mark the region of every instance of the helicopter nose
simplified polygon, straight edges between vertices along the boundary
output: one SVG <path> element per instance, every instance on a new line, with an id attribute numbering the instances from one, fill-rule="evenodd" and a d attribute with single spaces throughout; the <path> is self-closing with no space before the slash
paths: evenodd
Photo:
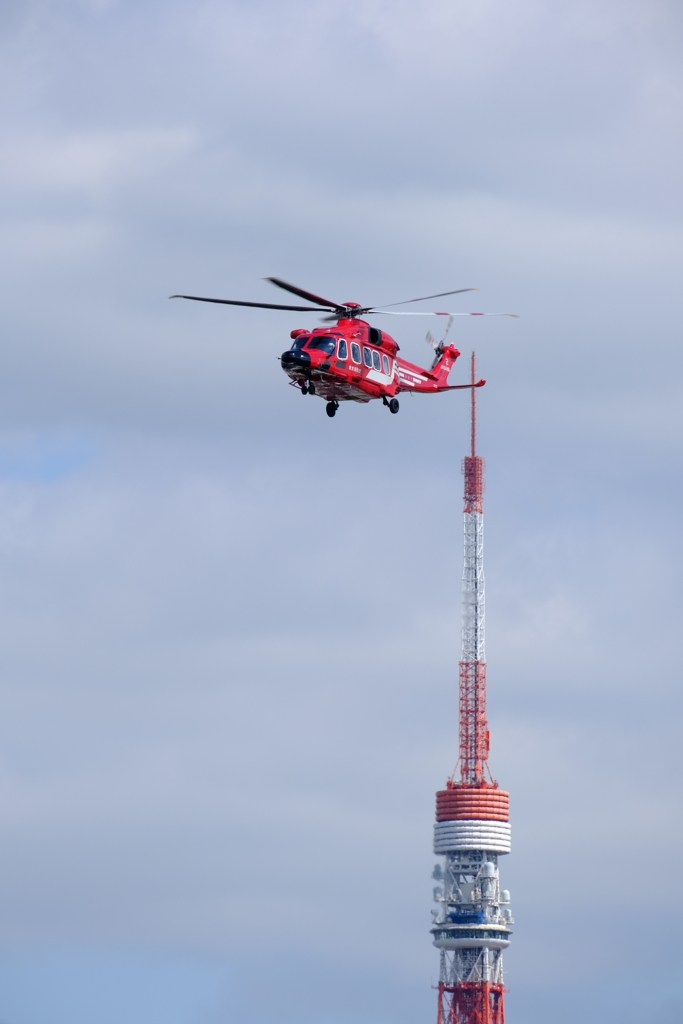
<path id="1" fill-rule="evenodd" d="M 281 355 L 281 364 L 284 370 L 294 369 L 305 370 L 310 367 L 310 356 L 307 352 L 301 351 L 288 350 Z"/>

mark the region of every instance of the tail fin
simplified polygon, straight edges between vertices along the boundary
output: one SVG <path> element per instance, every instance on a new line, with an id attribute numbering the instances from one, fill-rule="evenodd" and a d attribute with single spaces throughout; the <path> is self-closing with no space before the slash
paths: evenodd
<path id="1" fill-rule="evenodd" d="M 427 374 L 436 380 L 440 386 L 446 386 L 449 374 L 455 362 L 460 355 L 459 350 L 452 345 L 445 345 L 441 344 L 436 349 L 436 353 L 434 362 Z"/>

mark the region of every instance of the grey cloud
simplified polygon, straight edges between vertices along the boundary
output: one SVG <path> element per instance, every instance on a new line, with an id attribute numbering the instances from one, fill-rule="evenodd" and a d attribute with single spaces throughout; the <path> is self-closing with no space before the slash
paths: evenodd
<path id="1" fill-rule="evenodd" d="M 278 990 L 282 1017 L 308 1021 L 395 1020 L 432 1012 L 436 956 L 429 943 L 431 801 L 455 760 L 460 554 L 460 460 L 468 444 L 466 399 L 403 400 L 400 416 L 354 406 L 329 423 L 320 403 L 288 389 L 276 359 L 298 319 L 167 301 L 175 290 L 267 300 L 266 274 L 278 274 L 343 300 L 388 301 L 452 286 L 481 286 L 458 307 L 520 312 L 521 320 L 457 324 L 455 339 L 465 355 L 475 346 L 487 386 L 479 397 L 481 450 L 487 459 L 488 648 L 494 773 L 512 794 L 514 852 L 505 868 L 517 922 L 508 975 L 510 1021 L 670 1019 L 682 994 L 651 950 L 655 932 L 676 960 L 679 887 L 671 870 L 680 836 L 680 302 L 680 13 L 674 4 L 196 4 L 30 3 L 2 17 L 2 280 L 0 557 L 0 750 L 0 933 L 7 978 L 21 959 L 22 995 L 6 983 L 0 1019 L 108 1022 L 108 979 L 126 977 L 127 1015 L 168 1016 L 161 976 L 178 969 L 183 1020 L 265 1020 Z M 42 1005 L 26 994 L 58 964 L 75 983 Z M 391 325 L 406 356 L 425 361 L 424 324 Z M 266 962 L 274 988 L 248 1001 Z M 140 975 L 120 965 L 139 956 Z M 643 899 L 643 876 L 658 898 Z"/>

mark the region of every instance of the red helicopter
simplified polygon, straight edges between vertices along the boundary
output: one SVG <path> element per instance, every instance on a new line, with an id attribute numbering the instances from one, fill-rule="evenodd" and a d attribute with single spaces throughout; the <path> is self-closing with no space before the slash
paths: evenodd
<path id="1" fill-rule="evenodd" d="M 354 302 L 338 304 L 271 276 L 270 283 L 316 305 L 300 306 L 218 299 L 176 294 L 170 297 L 230 305 L 304 312 L 321 312 L 329 314 L 321 321 L 336 325 L 311 330 L 299 329 L 291 331 L 292 346 L 279 358 L 292 386 L 299 388 L 302 394 L 317 395 L 325 400 L 327 416 L 334 417 L 341 401 L 366 402 L 380 398 L 393 414 L 399 411 L 398 393 L 403 392 L 429 394 L 484 386 L 484 379 L 467 384 L 448 385 L 448 376 L 460 353 L 457 348 L 444 342 L 454 316 L 515 315 L 499 314 L 396 311 L 382 307 L 364 307 Z M 397 357 L 399 346 L 389 334 L 369 325 L 362 317 L 375 314 L 450 317 L 446 333 L 438 344 L 428 333 L 427 339 L 436 350 L 432 367 L 425 369 Z M 477 290 L 465 288 L 387 305 L 396 306 Z"/>

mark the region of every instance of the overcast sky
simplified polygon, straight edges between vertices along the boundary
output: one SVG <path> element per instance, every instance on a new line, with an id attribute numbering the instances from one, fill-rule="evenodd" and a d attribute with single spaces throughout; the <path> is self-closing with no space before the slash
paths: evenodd
<path id="1" fill-rule="evenodd" d="M 517 925 L 506 963 L 508 1024 L 682 1024 L 683 783 L 681 667 L 682 539 L 683 8 L 674 0 L 232 0 L 4 0 L 0 6 L 0 262 L 0 1024 L 413 1024 L 435 1020 L 438 955 L 430 943 L 433 795 L 452 771 L 456 753 L 462 515 L 460 463 L 468 444 L 468 399 L 461 394 L 402 400 L 398 417 L 377 404 L 345 406 L 329 421 L 321 401 L 290 389 L 277 361 L 292 328 L 314 324 L 304 315 L 167 301 L 172 292 L 278 302 L 264 276 L 277 275 L 336 300 L 377 304 L 472 285 L 480 292 L 452 298 L 453 310 L 515 311 L 521 319 L 457 320 L 451 334 L 464 355 L 450 380 L 464 381 L 473 347 L 487 385 L 480 393 L 480 449 L 486 460 L 487 645 L 493 774 L 511 794 L 513 853 L 501 863 Z M 425 320 L 386 321 L 407 358 L 426 364 Z"/>

